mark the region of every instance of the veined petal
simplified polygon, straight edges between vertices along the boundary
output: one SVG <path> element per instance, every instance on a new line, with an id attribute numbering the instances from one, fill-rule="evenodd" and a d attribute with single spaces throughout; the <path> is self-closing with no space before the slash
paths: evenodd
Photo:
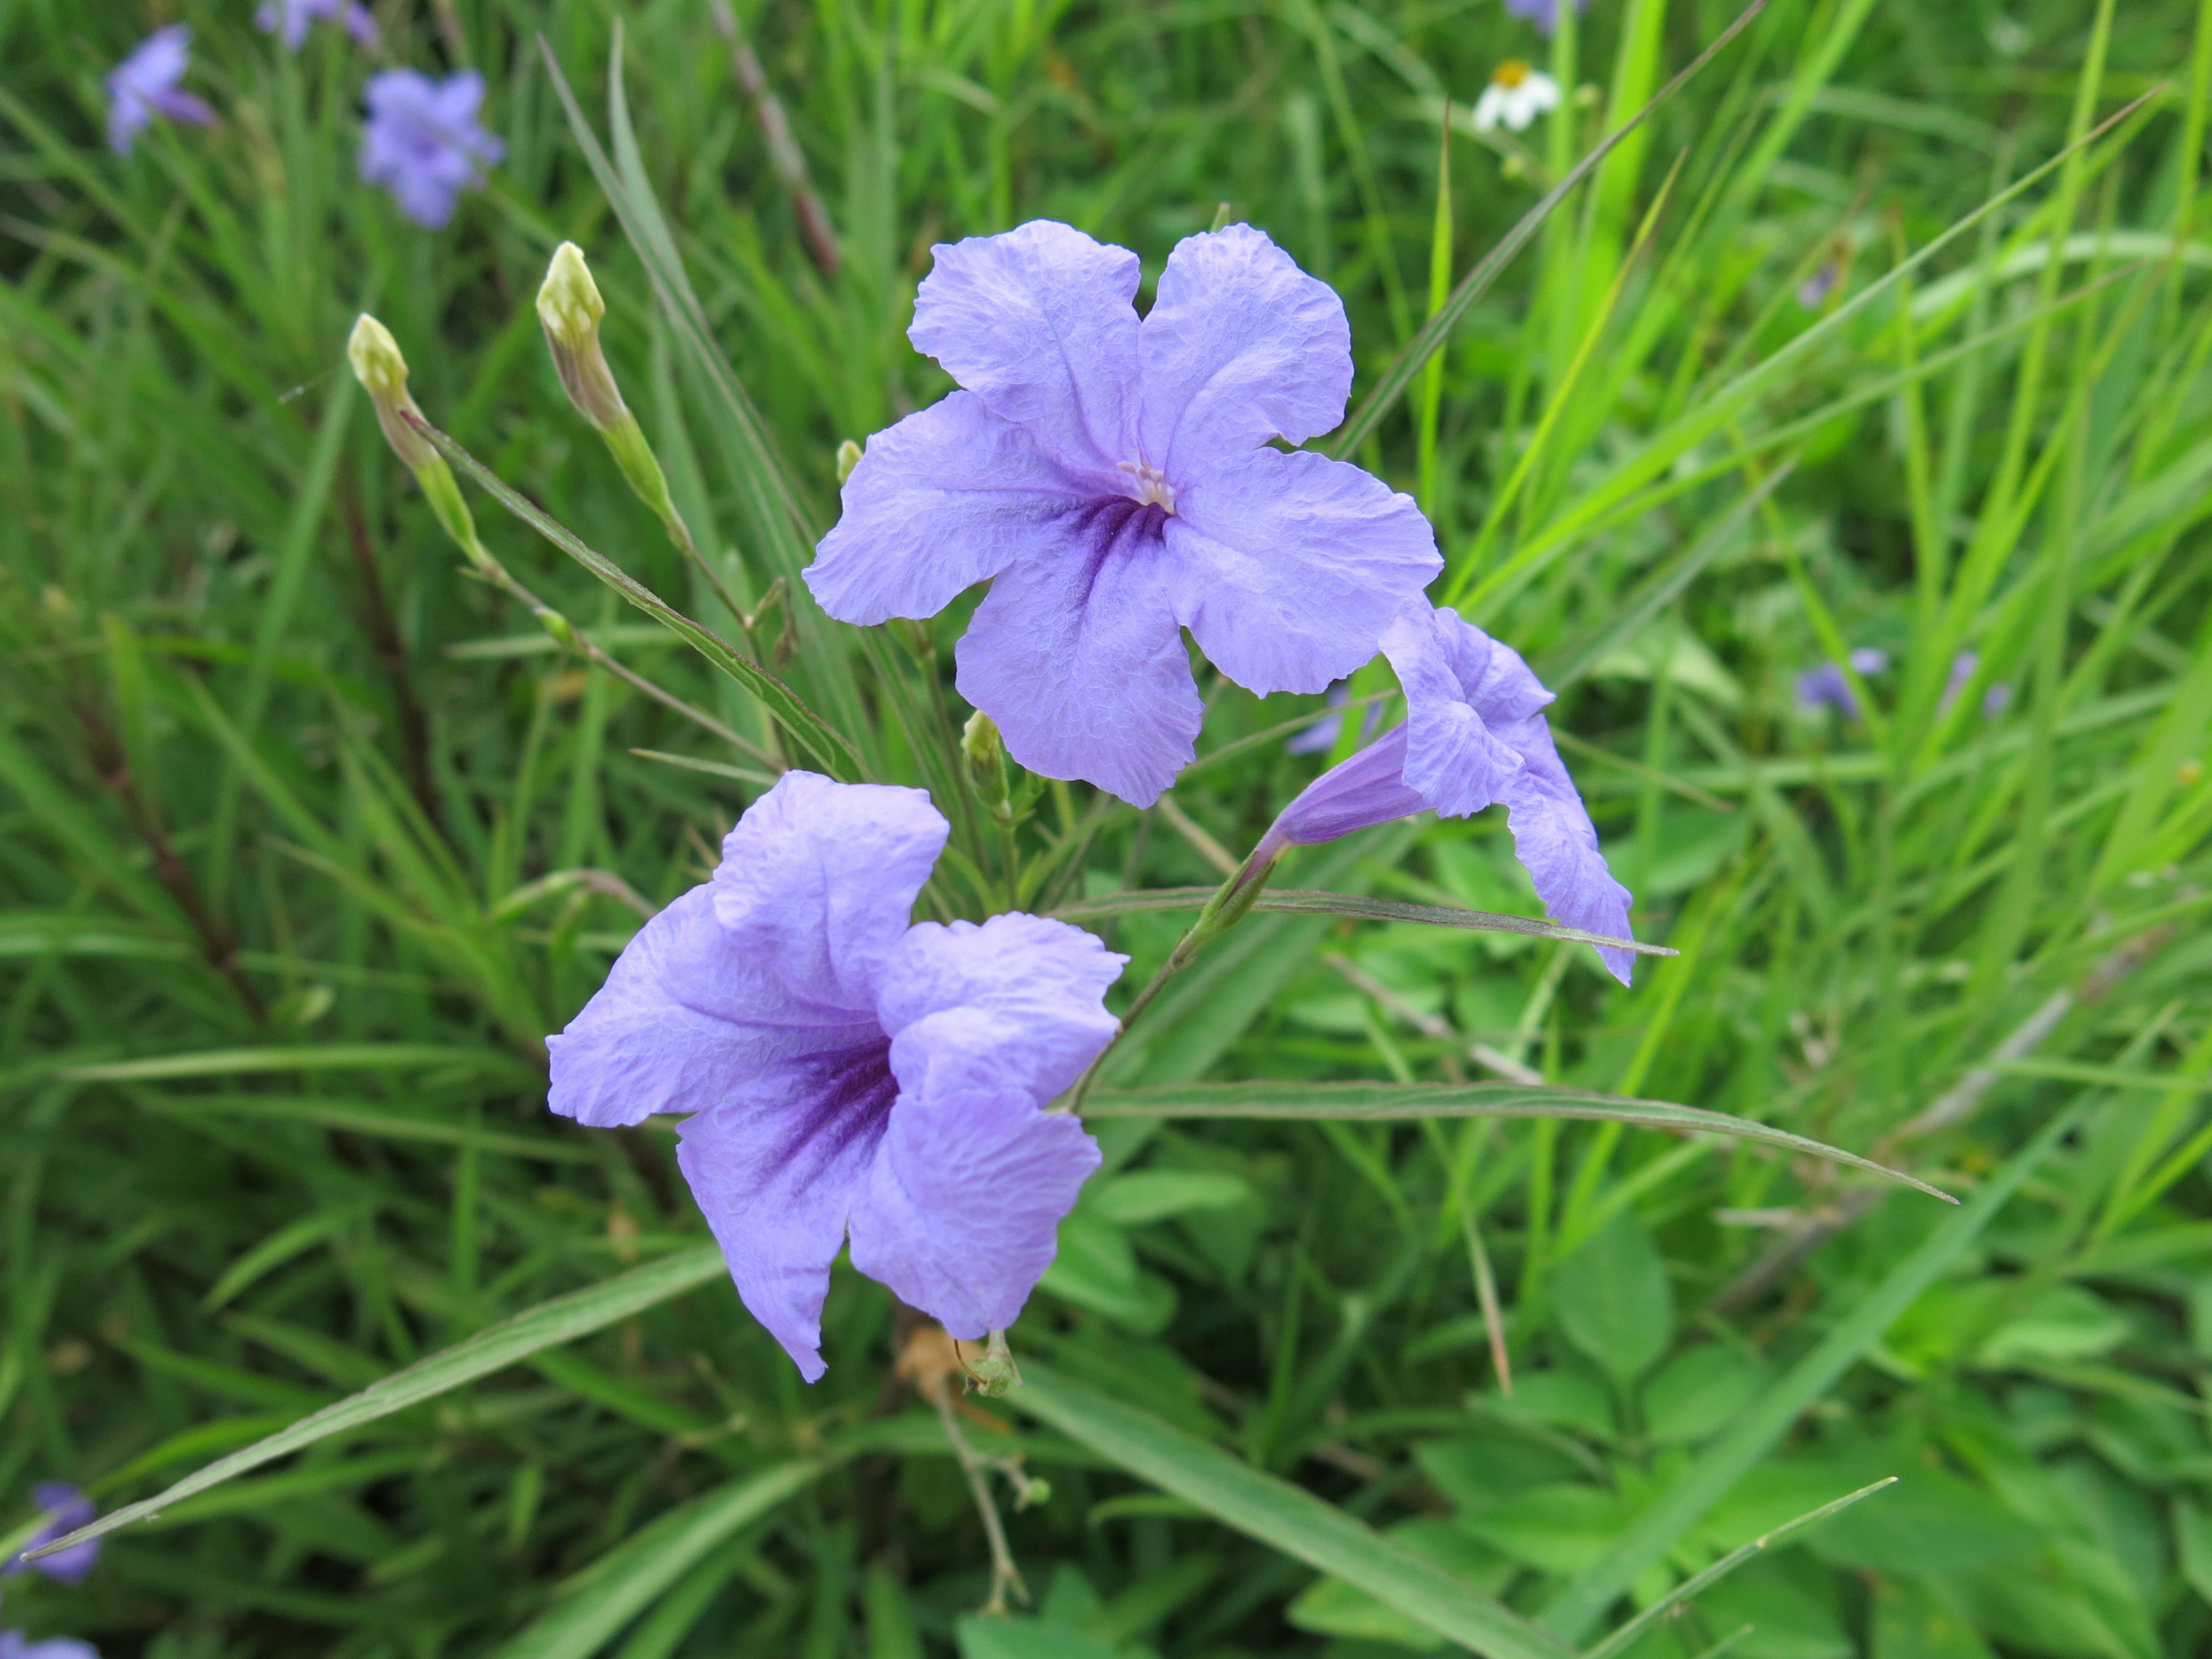
<path id="1" fill-rule="evenodd" d="M 908 926 L 912 906 L 945 844 L 950 827 L 922 789 L 842 782 L 795 769 L 754 803 L 726 838 L 713 881 L 714 914 L 741 950 L 773 973 L 799 1003 L 871 1021 L 882 963 Z"/>
<path id="2" fill-rule="evenodd" d="M 874 435 L 842 489 L 842 517 L 819 544 L 817 558 L 803 574 L 823 611 L 840 621 L 868 626 L 894 617 L 924 617 L 934 615 L 965 587 L 992 576 L 1026 553 L 1041 552 L 1065 538 L 1054 522 L 1091 495 L 1036 447 L 1027 428 L 997 416 L 971 392 L 958 392 Z"/>
<path id="3" fill-rule="evenodd" d="M 1385 633 L 1381 643 L 1407 696 L 1406 782 L 1444 816 L 1468 816 L 1498 800 L 1522 763 L 1517 752 L 1493 731 L 1492 723 L 1523 719 L 1551 700 L 1516 654 L 1466 623 L 1455 612 L 1431 607 L 1425 602 L 1407 608 Z"/>
<path id="4" fill-rule="evenodd" d="M 1165 539 L 1176 619 L 1193 632 L 1207 657 L 1232 680 L 1255 693 L 1321 691 L 1374 656 L 1382 632 L 1441 568 L 1430 527 L 1410 497 L 1394 491 L 1361 469 L 1312 453 L 1260 449 L 1178 487 L 1175 515 L 1167 520 Z"/>
<path id="5" fill-rule="evenodd" d="M 1037 220 L 1003 234 L 933 246 L 934 268 L 918 289 L 909 339 L 1000 417 L 1028 426 L 1043 451 L 1076 471 L 1108 474 L 1131 454 L 1137 389 L 1138 322 L 1133 305 L 1141 271 L 1137 256 L 1057 222 Z"/>
<path id="6" fill-rule="evenodd" d="M 854 1267 L 886 1285 L 903 1301 L 938 1319 L 955 1338 L 975 1340 L 1012 1324 L 1056 1251 L 1056 1227 L 1102 1158 L 1097 1143 L 1073 1116 L 1044 1115 L 1024 1092 L 983 1091 L 899 1099 L 851 1219 L 851 1255 Z"/>
<path id="7" fill-rule="evenodd" d="M 1203 712 L 1170 600 L 1158 538 L 1158 509 L 1124 499 L 1099 501 L 1066 520 L 1069 542 L 1058 550 L 1023 557 L 999 576 L 957 649 L 957 687 L 963 697 L 997 722 L 1010 753 L 1021 765 L 1048 777 L 1085 780 L 1139 806 L 1148 806 L 1193 756 Z"/>
<path id="8" fill-rule="evenodd" d="M 775 1090 L 757 1089 L 742 1102 L 719 1107 L 687 1120 L 679 1133 L 678 1164 L 724 1254 L 745 1308 L 781 1343 L 809 1382 L 822 1376 L 820 1317 L 831 1266 L 845 1238 L 847 1223 L 864 1188 L 897 1091 L 888 1066 L 886 1046 L 878 1041 L 779 1072 Z"/>
<path id="9" fill-rule="evenodd" d="M 1353 374 L 1349 329 L 1342 302 L 1332 288 L 1308 276 L 1261 231 L 1240 224 L 1183 239 L 1170 253 L 1139 337 L 1143 382 L 1140 428 L 1143 457 L 1181 488 L 1205 469 L 1249 453 L 1275 435 L 1297 444 L 1341 422 Z"/>
<path id="10" fill-rule="evenodd" d="M 918 923 L 905 934 L 885 965 L 878 1002 L 879 1024 L 891 1039 L 890 1065 L 907 1096 L 935 1097 L 957 1091 L 1018 1090 L 1042 1107 L 1070 1085 L 1114 1037 L 1118 1022 L 1104 1008 L 1103 995 L 1128 961 L 1088 933 L 1058 921 L 1016 913 L 996 915 L 983 922 Z"/>
<path id="11" fill-rule="evenodd" d="M 1517 857 L 1526 869 L 1553 921 L 1615 938 L 1631 938 L 1630 891 L 1612 876 L 1586 808 L 1559 758 L 1543 716 L 1536 715 L 1502 732 L 1522 757 L 1522 769 L 1504 793 Z M 1624 985 L 1630 984 L 1634 957 L 1631 952 L 1601 948 L 1598 951 L 1611 973 Z"/>
<path id="12" fill-rule="evenodd" d="M 704 884 L 684 894 L 649 921 L 621 953 L 601 988 L 563 1031 L 550 1037 L 550 1109 L 596 1127 L 632 1125 L 659 1113 L 693 1113 L 752 1092 L 760 1077 L 815 1054 L 881 1039 L 871 1011 L 856 1013 L 800 1004 L 778 979 L 774 961 L 746 948 L 715 919 L 714 888 Z"/>
<path id="13" fill-rule="evenodd" d="M 1405 782 L 1402 775 L 1407 753 L 1407 726 L 1401 725 L 1324 773 L 1285 805 L 1262 840 L 1261 853 L 1271 853 L 1289 845 L 1312 845 L 1335 840 L 1360 830 L 1414 815 L 1429 808 L 1431 802 Z"/>

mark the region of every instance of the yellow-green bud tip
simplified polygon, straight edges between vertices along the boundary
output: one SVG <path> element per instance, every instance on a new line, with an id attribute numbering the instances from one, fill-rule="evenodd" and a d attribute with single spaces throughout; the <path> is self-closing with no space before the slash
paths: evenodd
<path id="1" fill-rule="evenodd" d="M 595 332 L 605 313 L 605 305 L 591 274 L 582 251 L 575 243 L 564 241 L 556 249 L 537 299 L 537 308 L 543 325 L 549 336 L 573 349 L 580 349 Z"/>
<path id="2" fill-rule="evenodd" d="M 386 326 L 365 312 L 358 317 L 349 340 L 347 352 L 351 367 L 361 384 L 380 403 L 394 402 L 404 396 L 409 371 L 396 340 Z"/>
<path id="3" fill-rule="evenodd" d="M 861 445 L 848 438 L 841 442 L 836 453 L 836 460 L 838 481 L 841 487 L 847 482 L 863 458 Z"/>

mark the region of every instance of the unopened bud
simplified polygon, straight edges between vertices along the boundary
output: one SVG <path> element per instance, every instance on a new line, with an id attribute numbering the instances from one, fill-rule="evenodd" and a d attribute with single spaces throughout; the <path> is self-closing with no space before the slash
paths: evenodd
<path id="1" fill-rule="evenodd" d="M 563 242 L 555 252 L 537 299 L 537 309 L 558 374 L 572 404 L 586 419 L 603 432 L 613 432 L 630 417 L 600 347 L 599 327 L 606 309 L 580 249 L 572 242 Z"/>
<path id="2" fill-rule="evenodd" d="M 836 461 L 838 483 L 841 487 L 848 480 L 862 458 L 863 452 L 860 445 L 854 440 L 847 439 L 840 443 L 836 454 Z"/>
<path id="3" fill-rule="evenodd" d="M 364 312 L 358 318 L 348 342 L 347 355 L 356 376 L 372 399 L 381 429 L 392 450 L 410 470 L 417 471 L 437 457 L 429 442 L 402 419 L 402 410 L 420 417 L 421 412 L 407 389 L 408 367 L 393 336 L 380 321 Z"/>
<path id="4" fill-rule="evenodd" d="M 962 746 L 971 787 L 983 807 L 1002 823 L 1012 821 L 1012 814 L 1006 756 L 998 726 L 989 716 L 978 709 L 969 719 L 963 730 Z"/>
<path id="5" fill-rule="evenodd" d="M 541 608 L 535 615 L 542 629 L 558 643 L 567 648 L 576 648 L 577 640 L 573 626 L 562 614 L 550 608 Z"/>

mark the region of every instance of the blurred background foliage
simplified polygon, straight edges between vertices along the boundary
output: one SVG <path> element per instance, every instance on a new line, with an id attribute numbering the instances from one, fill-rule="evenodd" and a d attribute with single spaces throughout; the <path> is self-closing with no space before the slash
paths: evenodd
<path id="1" fill-rule="evenodd" d="M 1960 1194 L 1961 1211 L 1751 1148 L 1556 1122 L 1396 1127 L 1102 1123 L 1105 1172 L 1065 1229 L 1016 1351 L 1322 1495 L 1584 1644 L 1761 1529 L 1887 1474 L 1891 1490 L 1761 1559 L 1636 1641 L 1638 1657 L 2199 1653 L 2212 1640 L 2212 248 L 2201 219 L 2209 9 L 2183 0 L 1784 0 L 1631 140 L 1469 313 L 1357 458 L 1421 497 L 1452 563 L 1439 590 L 1538 665 L 1641 932 L 1681 951 L 1630 991 L 1539 941 L 1271 915 L 1202 960 L 1121 1064 L 1126 1079 L 1529 1076 L 1737 1112 L 1901 1163 Z M 537 52 L 602 108 L 617 16 L 647 172 L 720 342 L 826 522 L 836 453 L 948 383 L 902 337 L 931 242 L 1055 216 L 1144 258 L 1147 274 L 1224 203 L 1338 286 L 1366 385 L 1413 334 L 1445 285 L 1734 14 L 1716 0 L 1604 0 L 1548 42 L 1491 0 L 759 0 L 740 29 L 822 204 L 811 228 L 707 0 L 383 0 L 376 54 L 319 27 L 295 58 L 253 28 L 246 0 L 0 0 L 0 1348 L 1 1523 L 52 1478 L 110 1507 L 552 1294 L 697 1245 L 671 1137 L 581 1133 L 543 1111 L 543 1036 L 594 988 L 641 915 L 700 878 L 756 778 L 744 754 L 605 672 L 563 654 L 529 616 L 457 568 L 339 365 L 354 313 L 393 328 L 430 417 L 628 568 L 727 626 L 571 416 L 528 306 L 552 246 L 583 244 L 611 300 L 610 349 L 688 517 L 753 604 L 779 574 L 713 388 L 656 319 Z M 5 1620 L 112 1656 L 805 1655 L 1364 1658 L 1443 1647 L 1395 1607 L 1251 1541 L 1015 1408 L 963 1406 L 978 1449 L 1020 1452 L 1039 1500 L 1007 1518 L 1033 1597 L 1016 1620 L 981 1621 L 984 1534 L 935 1413 L 893 1376 L 894 1309 L 841 1267 L 813 1389 L 744 1315 L 719 1275 L 680 1298 L 259 1473 L 111 1539 L 82 1589 L 11 1577 Z M 1035 836 L 1065 892 L 1215 880 L 1321 760 L 1285 751 L 1316 701 L 1213 689 L 1203 757 L 1148 815 L 1049 793 Z M 507 149 L 454 223 L 408 226 L 356 176 L 360 84 L 383 63 L 476 67 Z M 1499 823 L 1427 820 L 1306 854 L 1286 880 L 1534 913 Z M 759 711 L 479 501 L 487 541 L 614 655 L 744 735 Z M 192 24 L 212 131 L 156 127 L 128 159 L 101 144 L 100 77 L 149 27 Z M 880 717 L 888 662 L 787 601 L 761 644 L 858 731 L 882 776 L 929 781 Z M 1496 64 L 1546 64 L 1565 107 L 1518 138 L 1468 118 Z M 2137 98 L 2111 131 L 1898 276 L 1900 263 Z M 1800 674 L 1878 649 L 1846 696 L 1807 707 Z M 1177 923 L 1110 927 L 1147 972 Z M 1510 1391 L 1492 1359 L 1478 1279 L 1492 1273 Z"/>

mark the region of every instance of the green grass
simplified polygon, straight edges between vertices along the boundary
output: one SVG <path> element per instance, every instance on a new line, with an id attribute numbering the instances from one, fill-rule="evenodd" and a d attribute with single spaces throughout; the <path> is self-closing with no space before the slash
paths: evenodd
<path id="1" fill-rule="evenodd" d="M 357 182 L 358 85 L 369 66 L 332 29 L 289 59 L 232 3 L 93 8 L 0 0 L 0 1530 L 38 1480 L 84 1485 L 106 1510 L 170 1484 L 407 1366 L 418 1389 L 108 1539 L 81 1590 L 9 1578 L 4 1620 L 118 1656 L 1159 1656 L 1583 1651 L 1729 1551 L 1888 1475 L 1898 1485 L 1761 1553 L 1632 1639 L 1635 1659 L 2148 1658 L 2212 1644 L 2212 263 L 2202 181 L 2212 5 L 1780 0 L 1571 194 L 1422 362 L 1398 358 L 1451 289 L 1598 137 L 1721 33 L 1726 5 L 1599 0 L 1548 46 L 1494 3 L 1031 0 L 744 9 L 834 228 L 839 262 L 814 258 L 706 6 L 576 0 L 380 6 L 387 58 L 427 68 L 466 56 L 507 155 L 436 235 Z M 543 1038 L 593 990 L 647 904 L 700 879 L 754 763 L 701 723 L 565 653 L 459 562 L 342 368 L 355 313 L 392 328 L 428 415 L 516 490 L 669 600 L 726 635 L 738 627 L 563 403 L 528 304 L 564 237 L 588 249 L 609 300 L 608 349 L 679 504 L 740 606 L 787 596 L 754 631 L 870 775 L 933 787 L 967 860 L 932 894 L 948 914 L 1212 882 L 1209 857 L 1168 815 L 1045 791 L 1016 868 L 941 758 L 962 609 L 909 635 L 826 622 L 789 580 L 835 510 L 836 449 L 937 397 L 947 383 L 904 343 L 931 241 L 1041 215 L 1128 245 L 1153 275 L 1176 239 L 1229 212 L 1267 228 L 1344 295 L 1376 407 L 1351 456 L 1421 495 L 1451 564 L 1437 589 L 1536 664 L 1641 932 L 1679 955 L 1622 992 L 1583 949 L 1527 937 L 1270 911 L 1254 916 L 1176 981 L 1118 1059 L 1109 1088 L 1211 1081 L 1446 1081 L 1471 1045 L 1583 1091 L 1726 1111 L 1911 1169 L 1965 1201 L 1949 1209 L 1745 1140 L 1680 1138 L 1613 1122 L 1322 1123 L 1102 1115 L 1108 1160 L 1012 1340 L 1029 1387 L 960 1419 L 978 1450 L 1019 1449 L 1049 1493 L 1018 1512 L 996 1487 L 1034 1601 L 1016 1622 L 975 1621 L 990 1573 L 982 1527 L 936 1412 L 891 1378 L 895 1310 L 841 1267 L 825 1319 L 830 1374 L 812 1389 L 702 1265 L 671 1137 L 580 1130 L 543 1109 Z M 485 544 L 578 629 L 748 744 L 774 740 L 763 706 L 477 490 Z M 1310 850 L 1284 885 L 1535 915 L 1494 814 Z M 618 190 L 659 202 L 697 316 L 657 307 L 538 56 L 541 31 L 602 137 L 619 9 L 635 154 L 613 153 Z M 181 15 L 219 131 L 156 128 L 127 161 L 101 144 L 99 78 L 149 26 Z M 1316 763 L 1254 742 L 1193 773 L 1172 800 L 1206 837 L 1240 854 Z M 1465 129 L 1491 69 L 1544 52 L 1583 91 L 1511 156 Z M 1864 718 L 1806 714 L 1794 677 L 1856 646 L 1888 667 L 1859 688 Z M 1200 754 L 1282 725 L 1315 705 L 1217 688 Z M 1161 960 L 1183 918 L 1133 912 L 1088 923 L 1137 958 L 1127 989 Z M 1514 1389 L 1498 1382 L 1477 1280 L 1494 1276 Z"/>

